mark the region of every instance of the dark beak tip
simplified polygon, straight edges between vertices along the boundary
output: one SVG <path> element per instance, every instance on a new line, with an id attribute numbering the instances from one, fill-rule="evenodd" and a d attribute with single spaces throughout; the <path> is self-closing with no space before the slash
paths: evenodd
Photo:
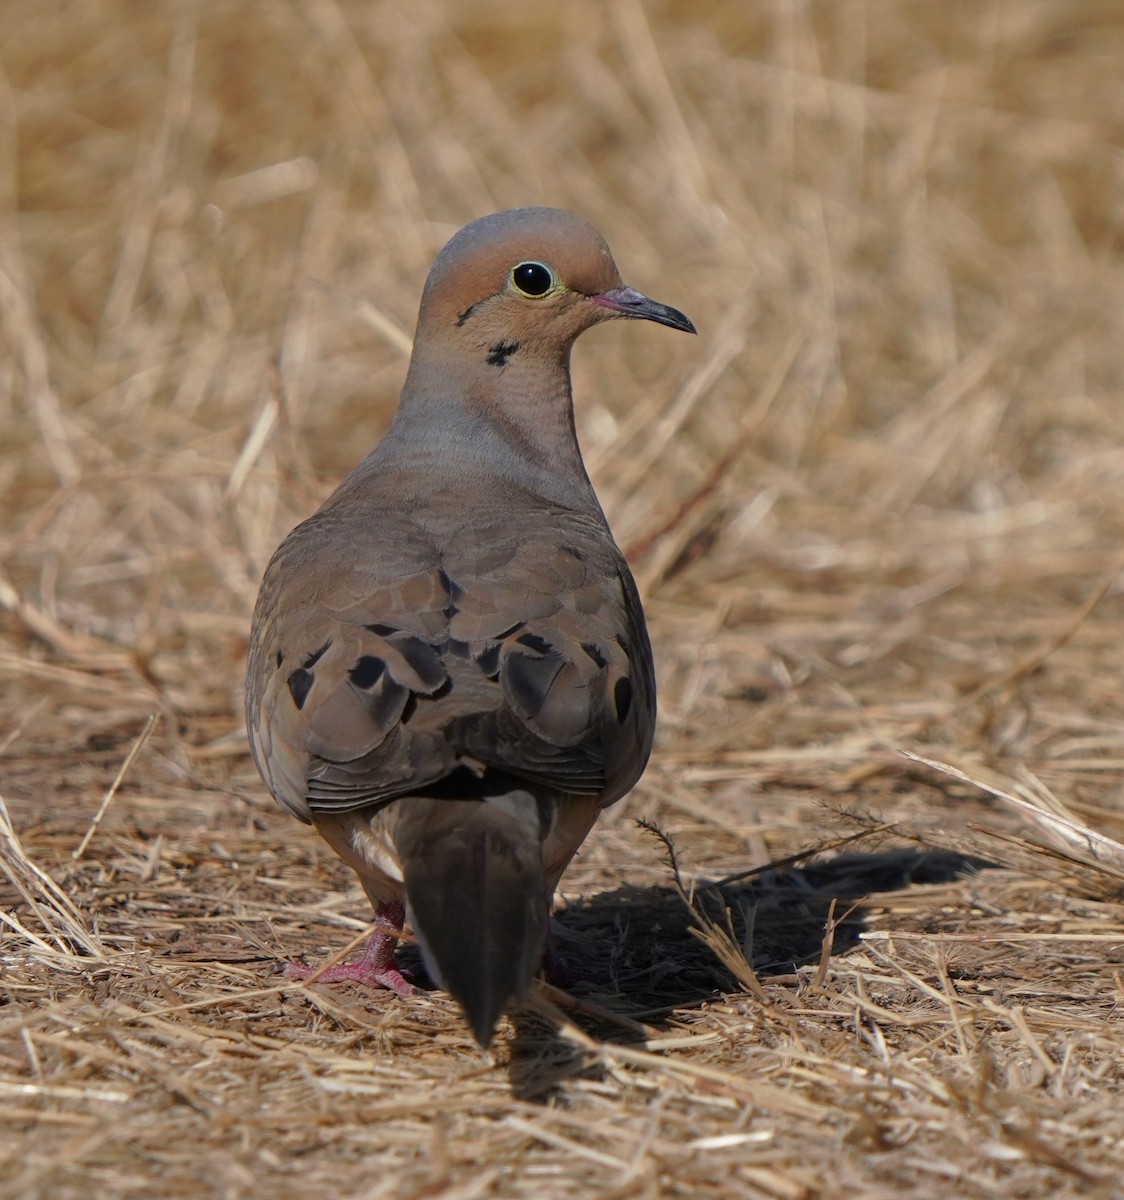
<path id="1" fill-rule="evenodd" d="M 663 311 L 659 313 L 639 314 L 666 326 L 684 332 L 697 335 L 697 329 L 693 322 L 683 313 L 668 306 L 659 305 L 658 307 Z"/>

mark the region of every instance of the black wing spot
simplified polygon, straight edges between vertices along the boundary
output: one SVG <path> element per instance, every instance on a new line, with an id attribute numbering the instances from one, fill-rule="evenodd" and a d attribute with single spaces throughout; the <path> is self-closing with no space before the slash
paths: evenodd
<path id="1" fill-rule="evenodd" d="M 457 601 L 463 593 L 463 589 L 456 583 L 442 567 L 438 572 L 441 582 L 453 602 Z"/>
<path id="2" fill-rule="evenodd" d="M 375 623 L 364 626 L 367 630 L 381 637 L 387 637 L 399 631 L 396 626 L 380 623 Z"/>
<path id="3" fill-rule="evenodd" d="M 419 698 L 417 694 L 411 692 L 404 704 L 401 714 L 398 719 L 400 723 L 405 724 L 411 720 L 418 710 L 419 704 Z M 446 679 L 442 685 L 435 691 L 431 697 L 426 697 L 425 700 L 439 699 L 451 692 L 453 688 L 452 679 Z"/>
<path id="4" fill-rule="evenodd" d="M 538 714 L 546 701 L 549 691 L 563 664 L 556 656 L 533 658 L 520 654 L 512 654 L 505 660 L 505 672 L 506 690 L 516 711 L 525 718 L 532 718 Z"/>
<path id="5" fill-rule="evenodd" d="M 541 655 L 546 655 L 552 648 L 551 644 L 539 636 L 529 632 L 516 639 L 517 643 Z"/>
<path id="6" fill-rule="evenodd" d="M 449 602 L 442 611 L 446 619 L 450 621 L 460 611 L 457 602 L 464 591 L 447 573 L 443 568 L 439 568 L 439 578 L 449 598 Z"/>
<path id="7" fill-rule="evenodd" d="M 364 655 L 358 659 L 349 672 L 349 679 L 355 686 L 363 690 L 370 690 L 386 671 L 386 665 L 382 659 L 371 655 Z"/>
<path id="8" fill-rule="evenodd" d="M 623 723 L 631 709 L 633 694 L 633 687 L 629 677 L 621 677 L 617 682 L 614 688 L 614 703 L 618 721 Z"/>
<path id="9" fill-rule="evenodd" d="M 486 361 L 490 365 L 502 368 L 506 366 L 508 359 L 520 349 L 520 342 L 503 340 L 491 345 Z"/>
<path id="10" fill-rule="evenodd" d="M 421 680 L 424 688 L 430 692 L 440 686 L 446 676 L 438 651 L 429 643 L 417 637 L 408 637 L 395 640 L 393 644 L 408 664 L 417 674 Z"/>
<path id="11" fill-rule="evenodd" d="M 298 668 L 289 675 L 287 682 L 291 696 L 298 710 L 302 709 L 312 688 L 315 678 L 312 672 L 303 668 Z"/>
<path id="12" fill-rule="evenodd" d="M 284 660 L 284 655 L 283 651 L 279 649 L 276 653 L 276 665 L 279 670 L 283 664 Z"/>
<path id="13" fill-rule="evenodd" d="M 481 651 L 476 657 L 476 661 L 484 675 L 489 678 L 494 679 L 498 676 L 500 652 L 501 648 L 499 644 L 494 644 Z"/>
<path id="14" fill-rule="evenodd" d="M 523 626 L 524 622 L 520 621 L 495 635 L 497 641 L 501 641 L 505 640 L 511 636 Z"/>
<path id="15" fill-rule="evenodd" d="M 583 650 L 587 655 L 599 668 L 603 668 L 607 665 L 607 661 L 604 655 L 596 644 L 591 642 L 585 642 L 581 644 Z"/>
<path id="16" fill-rule="evenodd" d="M 309 654 L 302 664 L 302 669 L 309 672 L 316 664 L 331 645 L 331 639 L 329 638 L 316 650 Z"/>

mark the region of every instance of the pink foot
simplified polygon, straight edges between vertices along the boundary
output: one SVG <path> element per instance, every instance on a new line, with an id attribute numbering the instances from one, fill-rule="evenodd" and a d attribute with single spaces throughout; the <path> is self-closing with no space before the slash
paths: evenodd
<path id="1" fill-rule="evenodd" d="M 376 921 L 386 927 L 372 934 L 362 958 L 356 962 L 340 964 L 323 971 L 298 963 L 289 963 L 284 972 L 289 978 L 304 979 L 316 975 L 318 982 L 352 981 L 371 986 L 383 987 L 405 998 L 417 994 L 417 990 L 401 973 L 394 958 L 404 918 L 404 910 L 398 905 L 385 905 L 376 910 Z"/>

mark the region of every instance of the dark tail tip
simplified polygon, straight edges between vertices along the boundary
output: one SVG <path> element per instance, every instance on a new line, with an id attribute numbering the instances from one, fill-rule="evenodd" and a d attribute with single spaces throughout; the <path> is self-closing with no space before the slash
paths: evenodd
<path id="1" fill-rule="evenodd" d="M 547 916 L 545 902 L 536 906 L 525 892 L 505 897 L 497 903 L 494 886 L 491 901 L 482 912 L 473 904 L 462 904 L 467 921 L 447 915 L 438 927 L 414 911 L 415 929 L 427 957 L 445 989 L 456 999 L 477 1042 L 486 1050 L 491 1044 L 498 1021 L 512 1001 L 526 994 L 541 959 Z M 531 909 L 541 907 L 541 933 L 539 915 Z"/>
<path id="2" fill-rule="evenodd" d="M 458 989 L 450 986 L 450 991 L 459 1002 L 475 1039 L 482 1049 L 488 1049 L 493 1041 L 496 1026 L 505 1008 L 515 989 L 501 1000 L 502 991 L 491 991 L 470 987 L 466 989 Z"/>
<path id="3" fill-rule="evenodd" d="M 498 812 L 487 802 L 446 801 L 442 806 L 460 818 L 442 830 L 430 828 L 430 836 L 418 839 L 416 853 L 402 854 L 410 919 L 429 969 L 458 1002 L 477 1042 L 485 1049 L 491 1044 L 497 1022 L 512 1001 L 525 995 L 541 962 L 549 920 L 549 899 L 545 893 L 537 818 L 533 824 L 513 821 L 510 812 Z"/>

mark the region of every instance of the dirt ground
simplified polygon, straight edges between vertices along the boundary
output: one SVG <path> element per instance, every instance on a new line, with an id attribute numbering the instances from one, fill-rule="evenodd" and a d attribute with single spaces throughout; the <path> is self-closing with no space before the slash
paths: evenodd
<path id="1" fill-rule="evenodd" d="M 1118 1196 L 1124 1165 L 1124 690 L 1124 14 L 1117 0 L 761 0 L 757 3 L 272 0 L 6 0 L 0 68 L 0 1199 L 187 1196 L 468 1200 L 478 1197 L 1026 1198 Z M 592 475 L 644 593 L 662 686 L 658 748 L 641 785 L 600 823 L 564 880 L 555 921 L 561 952 L 587 976 L 568 993 L 544 988 L 483 1054 L 442 992 L 411 999 L 282 977 L 288 958 L 319 962 L 362 937 L 370 912 L 348 868 L 269 799 L 249 759 L 240 710 L 248 618 L 264 561 L 382 433 L 403 377 L 421 285 L 436 249 L 471 217 L 530 202 L 573 208 L 603 231 L 628 282 L 692 316 L 698 339 L 623 323 L 587 335 L 574 354 L 578 425 Z"/>

